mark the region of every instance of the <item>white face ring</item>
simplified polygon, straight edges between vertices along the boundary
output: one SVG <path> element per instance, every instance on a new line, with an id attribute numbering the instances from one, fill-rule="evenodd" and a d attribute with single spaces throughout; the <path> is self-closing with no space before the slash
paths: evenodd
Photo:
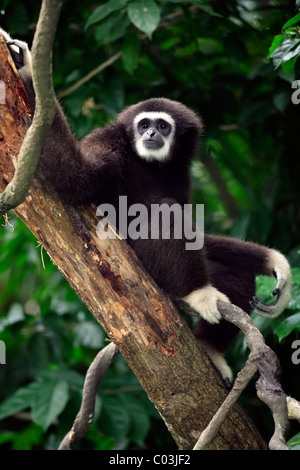
<path id="1" fill-rule="evenodd" d="M 134 119 L 133 125 L 134 127 L 134 137 L 136 150 L 139 156 L 149 161 L 157 160 L 162 161 L 167 160 L 170 154 L 172 144 L 174 139 L 175 131 L 175 122 L 173 118 L 168 114 L 164 112 L 140 112 Z M 161 148 L 156 150 L 150 149 L 146 149 L 143 144 L 142 137 L 138 131 L 138 123 L 143 119 L 148 119 L 153 120 L 162 119 L 169 123 L 171 127 L 171 132 L 167 137 L 163 137 L 164 144 Z"/>

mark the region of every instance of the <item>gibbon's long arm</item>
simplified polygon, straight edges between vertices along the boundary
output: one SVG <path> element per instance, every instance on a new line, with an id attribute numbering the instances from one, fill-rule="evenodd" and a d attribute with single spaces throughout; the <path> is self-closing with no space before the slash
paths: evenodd
<path id="1" fill-rule="evenodd" d="M 273 249 L 268 249 L 267 256 L 266 271 L 261 273 L 272 276 L 272 273 L 277 279 L 276 287 L 273 292 L 273 295 L 276 296 L 276 300 L 272 304 L 267 304 L 261 301 L 255 296 L 250 304 L 255 312 L 259 313 L 262 316 L 274 318 L 278 316 L 285 308 L 291 297 L 291 276 L 290 267 L 285 257 L 279 252 Z"/>
<path id="2" fill-rule="evenodd" d="M 277 298 L 272 304 L 266 304 L 253 295 L 253 298 L 248 300 L 253 310 L 262 316 L 274 318 L 278 316 L 285 308 L 291 296 L 291 273 L 289 264 L 286 258 L 279 252 L 273 249 L 250 242 L 246 242 L 231 238 L 209 235 L 205 235 L 205 241 L 206 253 L 209 261 L 213 263 L 221 263 L 228 266 L 234 267 L 235 276 L 241 278 L 248 272 L 257 275 L 275 276 L 277 282 L 273 294 Z M 244 305 L 244 310 L 249 311 Z"/>
<path id="3" fill-rule="evenodd" d="M 118 179 L 121 168 L 120 162 L 117 155 L 110 146 L 104 145 L 109 139 L 102 139 L 100 134 L 113 132 L 113 126 L 108 126 L 104 129 L 100 129 L 91 134 L 81 142 L 78 142 L 72 133 L 59 103 L 57 101 L 57 111 L 51 128 L 46 139 L 41 157 L 41 165 L 50 181 L 62 198 L 67 202 L 76 205 L 95 201 L 99 192 L 99 178 L 103 179 L 108 187 L 113 185 Z M 33 113 L 35 108 L 35 96 L 32 81 L 31 54 L 26 43 L 18 40 L 12 40 L 8 33 L 0 28 L 0 32 L 4 37 L 9 48 L 13 59 L 28 93 L 31 108 Z"/>

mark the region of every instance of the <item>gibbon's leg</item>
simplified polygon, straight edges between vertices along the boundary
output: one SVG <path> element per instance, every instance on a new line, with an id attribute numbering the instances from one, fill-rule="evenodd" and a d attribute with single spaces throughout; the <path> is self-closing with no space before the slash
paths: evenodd
<path id="1" fill-rule="evenodd" d="M 194 334 L 196 338 L 204 348 L 213 363 L 222 376 L 224 385 L 228 388 L 232 382 L 233 374 L 223 355 L 236 337 L 239 332 L 238 328 L 229 322 L 222 320 L 217 324 L 211 324 L 200 319 L 194 330 Z M 221 291 L 226 294 L 232 303 L 238 306 L 248 313 L 252 312 L 250 302 L 255 294 L 255 276 L 253 272 L 239 269 L 224 265 L 220 262 L 213 261 L 208 258 L 208 263 L 210 275 L 213 285 Z"/>

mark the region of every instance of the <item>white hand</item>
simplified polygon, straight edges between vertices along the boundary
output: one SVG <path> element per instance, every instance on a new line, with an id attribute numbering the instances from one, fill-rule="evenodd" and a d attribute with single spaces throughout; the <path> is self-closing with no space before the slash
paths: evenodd
<path id="1" fill-rule="evenodd" d="M 198 312 L 200 316 L 210 323 L 220 323 L 221 315 L 217 307 L 217 301 L 230 302 L 228 298 L 214 287 L 210 285 L 204 287 L 196 290 L 181 299 L 189 304 L 192 308 Z"/>

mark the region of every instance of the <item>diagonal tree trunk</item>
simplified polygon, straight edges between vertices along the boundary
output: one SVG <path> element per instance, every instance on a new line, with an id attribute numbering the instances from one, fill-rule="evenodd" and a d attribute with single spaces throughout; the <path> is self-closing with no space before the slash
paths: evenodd
<path id="1" fill-rule="evenodd" d="M 200 349 L 188 327 L 178 314 L 170 300 L 155 284 L 125 241 L 118 238 L 111 240 L 98 240 L 96 233 L 96 207 L 92 206 L 77 209 L 64 205 L 45 179 L 39 170 L 24 203 L 14 210 L 45 248 L 55 264 L 107 333 L 108 337 L 115 343 L 160 413 L 180 449 L 191 449 L 199 436 L 226 397 L 226 393 L 220 379 L 207 358 Z M 4 43 L 0 36 L 0 92 L 5 88 L 5 100 L 0 94 L 0 191 L 3 191 L 13 176 L 19 149 L 30 122 L 30 113 L 25 91 Z M 222 426 L 210 449 L 265 449 L 266 445 L 244 411 L 237 404 Z"/>

